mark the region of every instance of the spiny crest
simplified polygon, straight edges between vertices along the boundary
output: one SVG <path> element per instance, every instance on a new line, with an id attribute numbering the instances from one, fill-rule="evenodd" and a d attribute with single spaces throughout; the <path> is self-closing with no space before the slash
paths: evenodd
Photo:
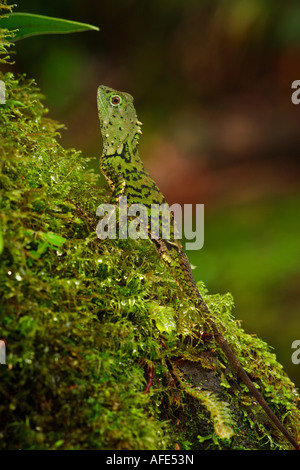
<path id="1" fill-rule="evenodd" d="M 129 93 L 121 92 L 105 86 L 99 86 L 97 96 L 98 110 L 103 140 L 104 150 L 105 154 L 122 153 L 123 145 L 126 141 L 129 143 L 138 142 L 139 134 L 142 134 L 140 126 L 143 124 L 137 119 L 136 111 L 133 102 L 133 98 Z"/>

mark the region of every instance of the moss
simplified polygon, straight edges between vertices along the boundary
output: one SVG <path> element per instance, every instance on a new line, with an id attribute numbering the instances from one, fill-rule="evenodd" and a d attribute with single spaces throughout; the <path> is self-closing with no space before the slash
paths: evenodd
<path id="1" fill-rule="evenodd" d="M 1 422 L 0 449 L 167 449 L 290 448 L 288 443 L 272 426 L 244 387 L 236 378 L 201 317 L 191 303 L 182 297 L 174 281 L 159 260 L 151 243 L 115 240 L 99 241 L 82 212 L 94 215 L 98 204 L 108 200 L 109 194 L 100 184 L 98 175 L 87 169 L 88 160 L 79 151 L 63 148 L 58 141 L 62 125 L 48 118 L 41 94 L 34 81 L 11 73 L 0 73 L 0 79 L 6 83 L 7 103 L 0 106 L 0 182 L 1 200 L 0 225 L 4 245 L 0 260 L 0 281 L 1 289 L 0 312 L 1 337 L 7 344 L 7 365 L 0 365 L 0 418 Z M 285 374 L 266 344 L 256 337 L 245 334 L 232 316 L 233 300 L 231 296 L 208 295 L 204 286 L 200 285 L 201 292 L 214 313 L 215 319 L 248 372 L 261 388 L 270 404 L 293 434 L 297 434 L 299 415 L 294 385 Z M 7 61 L 7 32 L 2 30 L 0 34 L 0 52 Z"/>

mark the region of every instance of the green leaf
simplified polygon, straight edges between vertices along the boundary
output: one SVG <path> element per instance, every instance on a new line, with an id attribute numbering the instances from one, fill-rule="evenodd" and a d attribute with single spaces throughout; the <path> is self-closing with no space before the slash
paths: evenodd
<path id="1" fill-rule="evenodd" d="M 35 259 L 39 259 L 47 250 L 48 248 L 55 249 L 61 247 L 63 243 L 65 243 L 66 239 L 57 234 L 52 232 L 47 232 L 49 233 L 43 233 L 43 237 L 45 241 L 39 242 L 37 251 L 31 250 L 30 253 Z"/>
<path id="2" fill-rule="evenodd" d="M 150 316 L 155 322 L 156 326 L 161 333 L 165 332 L 169 334 L 176 330 L 176 324 L 174 318 L 175 312 L 173 308 L 159 305 L 155 302 L 149 302 L 150 312 Z"/>
<path id="3" fill-rule="evenodd" d="M 44 234 L 44 238 L 48 241 L 47 242 L 56 247 L 60 247 L 64 242 L 65 244 L 66 239 L 57 234 L 52 232 L 49 232 Z"/>
<path id="4" fill-rule="evenodd" d="M 4 108 L 15 107 L 25 107 L 27 106 L 23 103 L 17 100 L 6 100 L 5 104 L 0 105 Z"/>
<path id="5" fill-rule="evenodd" d="M 64 440 L 62 439 L 57 441 L 56 441 L 54 445 L 56 448 L 62 446 L 63 443 L 64 445 Z"/>
<path id="6" fill-rule="evenodd" d="M 48 34 L 57 34 L 79 32 L 89 30 L 94 30 L 99 31 L 98 27 L 84 23 L 77 22 L 58 18 L 39 15 L 28 13 L 23 13 L 13 13 L 1 18 L 0 21 L 0 27 L 6 29 L 13 30 L 15 34 L 12 41 L 15 41 L 35 35 Z"/>

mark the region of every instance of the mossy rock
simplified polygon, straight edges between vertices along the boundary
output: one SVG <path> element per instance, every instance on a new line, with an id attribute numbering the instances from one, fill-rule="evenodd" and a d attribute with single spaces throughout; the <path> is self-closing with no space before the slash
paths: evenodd
<path id="1" fill-rule="evenodd" d="M 13 74 L 0 72 L 0 78 L 6 85 L 7 103 L 0 105 L 0 226 L 1 230 L 0 279 L 1 290 L 0 311 L 0 337 L 6 342 L 7 354 L 6 364 L 0 365 L 0 449 L 289 449 L 290 445 L 268 420 L 242 383 L 238 380 L 201 316 L 188 299 L 184 299 L 175 282 L 160 261 L 150 241 L 114 240 L 100 241 L 85 215 L 93 218 L 98 205 L 109 200 L 109 192 L 99 183 L 99 175 L 87 169 L 88 160 L 77 150 L 63 148 L 59 142 L 59 132 L 62 126 L 47 117 L 41 94 L 34 81 Z M 215 320 L 247 371 L 262 390 L 270 405 L 293 435 L 297 435 L 300 419 L 294 385 L 286 375 L 267 345 L 259 339 L 244 332 L 232 317 L 233 301 L 231 295 L 209 295 L 201 284 L 200 290 L 215 316 Z M 0 52 L 7 57 L 8 32 L 0 29 Z"/>

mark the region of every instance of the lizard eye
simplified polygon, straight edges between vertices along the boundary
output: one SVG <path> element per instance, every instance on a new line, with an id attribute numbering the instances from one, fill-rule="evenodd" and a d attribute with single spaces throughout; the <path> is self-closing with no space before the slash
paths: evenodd
<path id="1" fill-rule="evenodd" d="M 121 103 L 121 99 L 119 95 L 113 95 L 110 100 L 110 101 L 113 106 L 117 106 Z"/>

